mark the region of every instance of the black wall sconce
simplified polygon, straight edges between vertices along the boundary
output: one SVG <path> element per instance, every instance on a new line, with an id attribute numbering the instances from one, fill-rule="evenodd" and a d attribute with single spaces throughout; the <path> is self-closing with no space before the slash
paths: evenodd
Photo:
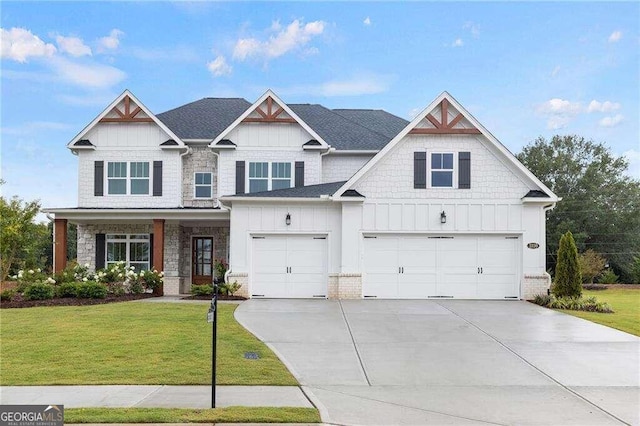
<path id="1" fill-rule="evenodd" d="M 442 211 L 440 214 L 440 220 L 441 224 L 445 224 L 447 219 L 445 211 Z"/>
<path id="2" fill-rule="evenodd" d="M 288 212 L 285 219 L 285 222 L 288 227 L 291 223 L 291 216 Z"/>

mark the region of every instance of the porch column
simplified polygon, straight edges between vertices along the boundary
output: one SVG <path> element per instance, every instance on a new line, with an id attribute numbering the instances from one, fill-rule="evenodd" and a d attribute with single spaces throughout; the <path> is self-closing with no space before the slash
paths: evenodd
<path id="1" fill-rule="evenodd" d="M 66 268 L 67 260 L 67 219 L 54 219 L 54 237 L 53 235 L 54 242 L 54 273 L 60 272 Z"/>
<path id="2" fill-rule="evenodd" d="M 165 219 L 153 219 L 153 263 L 152 268 L 161 273 L 164 269 L 164 231 Z M 153 293 L 160 295 L 164 294 L 163 293 L 163 287 L 161 287 Z"/>

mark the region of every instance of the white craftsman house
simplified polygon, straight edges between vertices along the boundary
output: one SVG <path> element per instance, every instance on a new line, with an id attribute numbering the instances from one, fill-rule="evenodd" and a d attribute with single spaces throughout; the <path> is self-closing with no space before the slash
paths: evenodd
<path id="1" fill-rule="evenodd" d="M 140 269 L 154 268 L 165 272 L 164 294 L 187 293 L 192 284 L 212 282 L 215 259 L 229 261 L 228 279 L 242 284 L 240 294 L 249 297 L 282 298 L 408 298 L 525 299 L 547 291 L 551 282 L 545 268 L 545 213 L 560 199 L 523 165 L 448 93 L 444 92 L 410 122 L 381 110 L 329 109 L 317 104 L 286 104 L 270 90 L 252 104 L 243 99 L 207 98 L 155 115 L 126 90 L 67 145 L 79 160 L 78 207 L 46 209 L 55 217 L 55 270 L 66 267 L 66 223 L 78 224 L 78 261 L 99 268 L 121 260 Z"/>

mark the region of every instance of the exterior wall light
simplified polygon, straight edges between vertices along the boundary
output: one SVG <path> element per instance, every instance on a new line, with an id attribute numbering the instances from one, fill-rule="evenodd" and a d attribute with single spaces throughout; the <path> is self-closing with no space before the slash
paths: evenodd
<path id="1" fill-rule="evenodd" d="M 288 227 L 291 223 L 291 216 L 288 212 L 285 219 L 285 222 Z"/>
<path id="2" fill-rule="evenodd" d="M 445 211 L 442 211 L 440 214 L 440 220 L 441 224 L 445 224 L 447 219 Z"/>

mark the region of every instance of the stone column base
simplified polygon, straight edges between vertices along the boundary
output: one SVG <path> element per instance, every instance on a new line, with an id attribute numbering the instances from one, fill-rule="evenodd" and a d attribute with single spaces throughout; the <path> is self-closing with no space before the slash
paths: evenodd
<path id="1" fill-rule="evenodd" d="M 235 273 L 232 272 L 227 274 L 226 281 L 231 283 L 236 282 L 241 285 L 240 289 L 234 293 L 234 295 L 243 297 L 247 298 L 249 297 L 248 286 L 248 273 L 243 272 Z"/>
<path id="2" fill-rule="evenodd" d="M 179 295 L 182 287 L 183 278 L 179 277 L 169 277 L 165 276 L 163 282 L 164 280 L 163 289 L 163 295 Z"/>
<path id="3" fill-rule="evenodd" d="M 547 295 L 551 285 L 551 278 L 549 274 L 545 272 L 545 273 L 537 275 L 531 274 L 525 274 L 523 278 L 522 298 L 526 300 L 532 300 L 538 295 Z"/>
<path id="4" fill-rule="evenodd" d="M 362 296 L 362 277 L 360 273 L 341 273 L 337 276 L 338 281 L 337 298 L 342 299 L 360 299 Z"/>

